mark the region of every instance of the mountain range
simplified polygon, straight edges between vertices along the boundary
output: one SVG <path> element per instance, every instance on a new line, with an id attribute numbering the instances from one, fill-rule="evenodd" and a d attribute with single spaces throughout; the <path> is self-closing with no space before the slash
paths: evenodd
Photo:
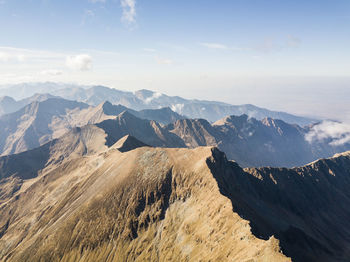
<path id="1" fill-rule="evenodd" d="M 127 111 L 139 117 L 146 119 L 155 120 L 163 124 L 167 124 L 170 122 L 183 118 L 183 117 L 167 108 L 148 110 L 135 111 L 120 105 L 113 105 L 108 102 L 103 103 L 95 107 L 93 107 L 83 103 L 67 100 L 60 98 L 50 98 L 40 102 L 38 101 L 32 102 L 16 112 L 9 114 L 0 117 L 0 155 L 17 153 L 32 149 L 44 144 L 53 139 L 58 138 L 73 128 L 85 125 L 98 123 L 108 119 L 113 119 L 122 112 Z"/>
<path id="2" fill-rule="evenodd" d="M 296 116 L 288 113 L 273 111 L 248 104 L 244 105 L 232 105 L 225 103 L 214 101 L 192 100 L 186 99 L 176 96 L 170 96 L 144 89 L 134 92 L 123 91 L 103 86 L 94 86 L 90 87 L 73 85 L 69 85 L 50 83 L 34 83 L 32 84 L 27 84 L 10 86 L 6 88 L 0 88 L 0 96 L 15 96 L 16 99 L 22 99 L 40 93 L 49 93 L 54 96 L 58 96 L 70 100 L 86 103 L 93 106 L 96 106 L 106 101 L 108 101 L 115 105 L 119 104 L 134 110 L 155 109 L 169 107 L 174 111 L 189 118 L 203 118 L 210 122 L 214 122 L 229 115 L 240 115 L 245 114 L 256 119 L 261 120 L 267 117 L 271 118 L 284 120 L 286 122 L 303 126 L 317 122 L 317 120 L 305 117 Z M 8 108 L 6 113 L 10 113 L 11 105 L 3 106 L 0 99 L 0 115 L 1 113 L 1 108 Z"/>
<path id="3" fill-rule="evenodd" d="M 7 95 L 11 90 L 17 95 L 13 98 L 4 96 L 0 101 L 0 261 L 175 261 L 326 262 L 344 262 L 350 259 L 350 190 L 350 152 L 349 133 L 339 131 L 340 123 L 321 122 L 247 105 L 235 106 L 219 102 L 192 100 L 169 96 L 146 90 L 126 92 L 99 86 L 89 87 L 51 83 L 18 85 L 0 89 L 0 94 Z"/>
<path id="4" fill-rule="evenodd" d="M 296 125 L 289 124 L 281 120 L 266 118 L 262 120 L 257 120 L 246 115 L 226 117 L 212 124 L 204 119 L 186 119 L 169 108 L 140 110 L 140 111 L 133 110 L 121 105 L 113 105 L 107 101 L 95 107 L 83 103 L 57 98 L 50 98 L 41 102 L 33 102 L 16 112 L 0 117 L 0 155 L 5 155 L 23 152 L 40 146 L 69 132 L 72 128 L 93 125 L 103 130 L 107 138 L 106 146 L 110 146 L 123 136 L 130 134 L 143 142 L 152 146 L 169 147 L 183 147 L 194 148 L 200 146 L 216 146 L 227 154 L 228 158 L 236 161 L 243 166 L 284 166 L 289 167 L 302 165 L 323 157 L 329 157 L 336 153 L 350 150 L 350 144 L 330 145 L 331 141 L 323 142 L 317 141 L 309 142 L 304 138 L 309 131 L 308 127 L 303 128 Z"/>

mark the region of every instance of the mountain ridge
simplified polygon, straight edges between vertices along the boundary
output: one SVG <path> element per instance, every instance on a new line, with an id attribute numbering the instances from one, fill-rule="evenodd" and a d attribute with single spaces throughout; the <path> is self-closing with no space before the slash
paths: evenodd
<path id="1" fill-rule="evenodd" d="M 348 246 L 350 231 L 342 226 L 350 217 L 347 207 L 350 202 L 350 195 L 347 188 L 350 183 L 350 152 L 345 152 L 332 158 L 318 160 L 305 166 L 291 169 L 283 168 L 241 168 L 236 162 L 227 160 L 226 155 L 215 147 L 198 147 L 193 149 L 141 147 L 122 153 L 114 147 L 96 151 L 86 155 L 66 156 L 64 162 L 52 163 L 41 171 L 35 180 L 26 178 L 18 184 L 14 176 L 0 185 L 0 227 L 2 234 L 0 241 L 1 256 L 9 261 L 25 261 L 30 256 L 33 262 L 43 258 L 67 261 L 74 258 L 107 259 L 106 254 L 111 253 L 116 261 L 154 259 L 160 256 L 173 260 L 189 257 L 193 259 L 210 258 L 214 261 L 230 261 L 250 258 L 254 261 L 291 261 L 289 257 L 294 261 L 343 261 L 349 253 Z M 18 236 L 16 227 L 27 227 L 26 231 Z M 22 239 L 16 246 L 10 246 L 18 237 Z M 15 193 L 8 193 L 12 187 Z M 38 217 L 33 220 L 33 216 L 40 213 Z M 334 201 L 342 203 L 334 206 Z M 108 245 L 112 239 L 114 245 Z"/>
<path id="2" fill-rule="evenodd" d="M 134 110 L 153 109 L 164 107 L 169 107 L 178 114 L 183 115 L 189 118 L 204 118 L 211 122 L 214 122 L 228 115 L 238 115 L 245 114 L 260 120 L 267 117 L 284 120 L 289 123 L 296 124 L 303 126 L 317 122 L 317 120 L 305 117 L 296 116 L 287 113 L 274 111 L 248 104 L 244 105 L 231 105 L 226 103 L 214 101 L 184 99 L 178 96 L 170 96 L 149 90 L 143 89 L 134 92 L 124 91 L 103 86 L 94 86 L 90 87 L 75 85 L 66 85 L 62 84 L 48 83 L 48 86 L 52 87 L 50 90 L 52 95 L 59 96 L 66 99 L 82 102 L 95 106 L 107 100 L 114 104 L 120 104 Z M 6 95 L 10 95 L 14 88 L 19 88 L 28 91 L 25 85 L 6 89 L 0 89 L 0 94 Z M 45 88 L 45 84 L 38 84 L 38 88 L 32 88 L 36 91 L 42 90 L 48 92 Z"/>

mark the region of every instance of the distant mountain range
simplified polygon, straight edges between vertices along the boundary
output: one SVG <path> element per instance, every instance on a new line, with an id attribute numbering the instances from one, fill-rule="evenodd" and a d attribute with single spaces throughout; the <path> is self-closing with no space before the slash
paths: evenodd
<path id="1" fill-rule="evenodd" d="M 243 166 L 284 166 L 289 167 L 302 165 L 322 157 L 328 157 L 338 152 L 350 150 L 350 144 L 330 145 L 332 141 L 323 142 L 319 141 L 307 142 L 305 136 L 310 131 L 308 127 L 304 128 L 278 120 L 268 118 L 257 120 L 246 115 L 226 117 L 212 124 L 204 119 L 186 119 L 169 108 L 151 109 L 136 111 L 121 105 L 113 105 L 107 101 L 95 107 L 83 103 L 57 98 L 50 98 L 41 102 L 33 102 L 16 112 L 0 117 L 0 155 L 5 155 L 23 152 L 41 146 L 54 139 L 59 139 L 62 135 L 66 135 L 77 126 L 86 130 L 92 128 L 103 133 L 106 139 L 100 146 L 111 146 L 124 136 L 131 135 L 146 144 L 159 147 L 185 147 L 194 148 L 200 146 L 216 146 L 227 154 L 228 158 L 236 161 Z"/>
<path id="2" fill-rule="evenodd" d="M 256 119 L 261 120 L 267 117 L 276 119 L 280 119 L 288 123 L 295 124 L 302 126 L 308 125 L 317 122 L 317 120 L 298 116 L 282 112 L 271 111 L 267 109 L 257 107 L 253 105 L 232 105 L 225 103 L 213 101 L 194 100 L 190 100 L 175 96 L 169 96 L 148 90 L 141 90 L 133 92 L 122 91 L 102 86 L 95 86 L 89 87 L 83 86 L 69 85 L 50 83 L 40 83 L 36 84 L 27 84 L 10 86 L 6 88 L 0 88 L 0 95 L 12 96 L 17 99 L 21 99 L 40 93 L 49 93 L 54 96 L 58 96 L 70 100 L 86 103 L 90 105 L 96 106 L 106 101 L 116 105 L 120 104 L 134 110 L 153 109 L 157 109 L 167 107 L 171 108 L 175 112 L 188 118 L 203 118 L 210 122 L 214 122 L 226 116 L 233 115 L 240 115 L 245 114 Z M 7 101 L 5 107 L 0 101 L 0 112 L 10 113 L 13 106 Z"/>

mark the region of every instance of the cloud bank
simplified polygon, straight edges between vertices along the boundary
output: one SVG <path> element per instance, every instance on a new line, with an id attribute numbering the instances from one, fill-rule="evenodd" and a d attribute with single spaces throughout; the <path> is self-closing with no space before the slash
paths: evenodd
<path id="1" fill-rule="evenodd" d="M 350 125 L 345 123 L 341 123 L 332 121 L 323 121 L 323 122 L 312 127 L 310 131 L 306 134 L 305 138 L 309 143 L 316 142 L 324 142 L 331 141 L 328 143 L 332 146 L 340 146 L 347 143 L 350 143 Z"/>

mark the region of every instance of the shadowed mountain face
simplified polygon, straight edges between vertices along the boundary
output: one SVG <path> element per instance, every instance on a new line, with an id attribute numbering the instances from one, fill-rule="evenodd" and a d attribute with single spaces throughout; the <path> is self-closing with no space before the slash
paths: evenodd
<path id="1" fill-rule="evenodd" d="M 185 147 L 185 145 L 179 137 L 172 133 L 168 131 L 156 122 L 147 120 L 141 119 L 135 116 L 127 111 L 125 111 L 112 120 L 107 120 L 95 125 L 97 126 L 105 131 L 107 135 L 106 140 L 106 145 L 111 146 L 115 143 L 121 138 L 127 135 L 131 135 L 143 142 L 147 144 L 152 146 L 165 147 Z"/>
<path id="2" fill-rule="evenodd" d="M 350 214 L 350 195 L 349 191 L 350 181 L 350 152 L 338 155 L 334 158 L 320 160 L 303 167 L 290 169 L 274 168 L 251 168 L 243 170 L 235 163 L 227 161 L 223 153 L 216 151 L 212 159 L 207 160 L 208 165 L 217 181 L 221 192 L 231 200 L 235 212 L 245 219 L 249 219 L 253 234 L 260 238 L 267 239 L 272 235 L 279 239 L 283 252 L 288 256 L 292 257 L 293 261 L 347 261 L 350 256 L 350 232 L 349 228 Z"/>
<path id="3" fill-rule="evenodd" d="M 133 150 L 137 148 L 144 147 L 148 147 L 148 145 L 138 140 L 134 137 L 130 135 L 126 135 L 115 143 L 112 147 L 112 148 L 117 149 L 121 152 L 125 152 Z"/>
<path id="4" fill-rule="evenodd" d="M 169 124 L 178 120 L 183 119 L 184 119 L 184 117 L 173 111 L 169 108 L 168 107 L 156 109 L 147 109 L 138 111 L 130 109 L 124 106 L 120 105 L 113 105 L 109 102 L 107 101 L 95 108 L 103 107 L 102 108 L 101 113 L 106 114 L 104 115 L 116 116 L 125 111 L 127 111 L 133 115 L 137 117 L 142 119 L 153 120 L 164 125 Z"/>
<path id="5" fill-rule="evenodd" d="M 288 257 L 295 261 L 345 261 L 349 256 L 350 233 L 349 229 L 350 213 L 348 207 L 350 203 L 350 153 L 341 154 L 330 159 L 320 160 L 306 166 L 292 169 L 262 168 L 241 169 L 235 162 L 227 160 L 224 154 L 215 148 L 201 147 L 194 149 L 171 149 L 143 147 L 120 152 L 117 148 L 129 142 L 141 144 L 133 137 L 124 137 L 109 149 L 90 144 L 86 148 L 94 147 L 96 151 L 64 149 L 67 145 L 51 146 L 49 156 L 53 151 L 66 157 L 57 161 L 52 161 L 42 168 L 38 168 L 38 176 L 26 177 L 20 174 L 2 179 L 0 185 L 0 259 L 8 261 L 80 261 L 164 261 L 198 261 L 202 260 L 221 261 L 291 261 Z M 85 130 L 85 138 L 91 135 L 91 131 Z"/>

